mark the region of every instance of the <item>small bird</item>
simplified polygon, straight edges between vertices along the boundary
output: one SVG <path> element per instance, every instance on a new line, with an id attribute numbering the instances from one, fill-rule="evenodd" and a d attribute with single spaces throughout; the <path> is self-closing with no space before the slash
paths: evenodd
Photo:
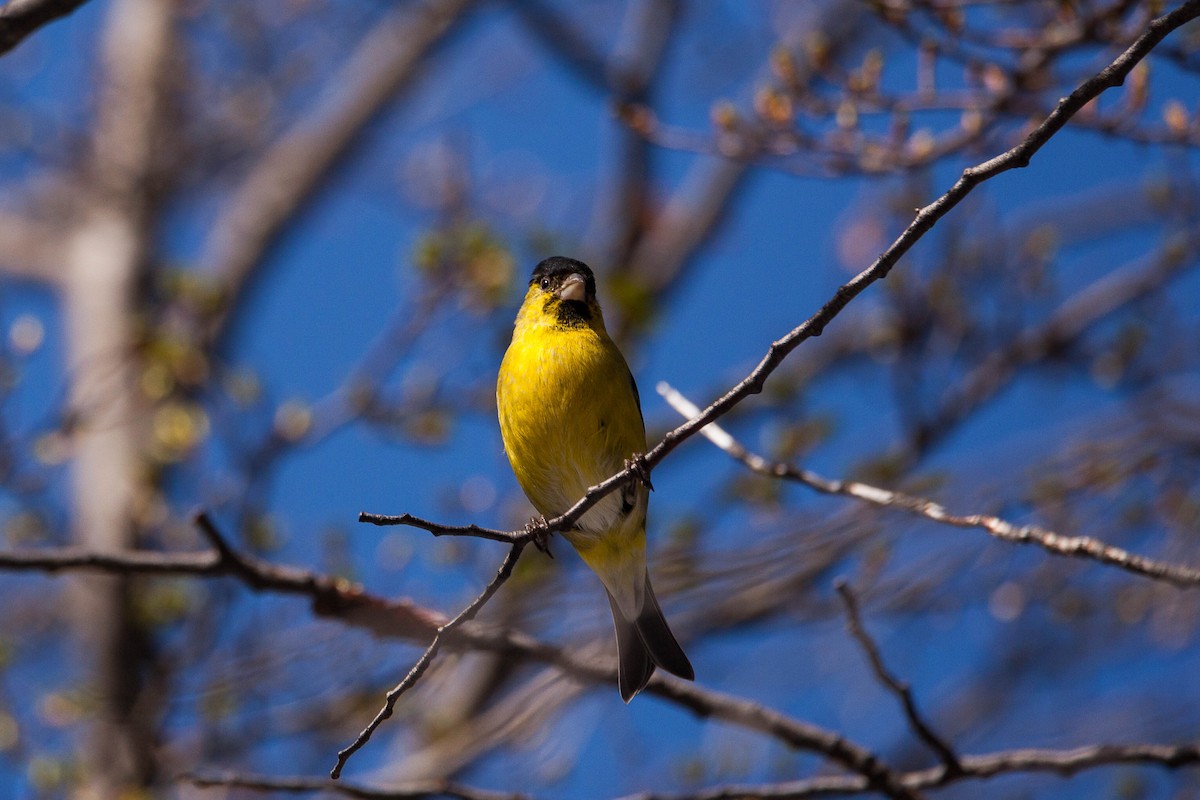
<path id="1" fill-rule="evenodd" d="M 497 386 L 498 415 L 505 451 L 520 485 L 536 510 L 547 519 L 563 514 L 582 497 L 588 488 L 620 471 L 646 451 L 645 429 L 636 384 L 623 356 L 606 331 L 591 269 L 577 260 L 556 255 L 537 264 L 515 322 L 513 338 L 500 367 Z M 646 564 L 646 517 L 649 483 L 635 481 L 603 497 L 564 536 L 605 586 L 613 617 L 618 651 L 620 693 L 626 704 L 647 684 L 657 666 L 685 679 L 694 680 L 694 669 L 669 628 L 652 589 Z"/>

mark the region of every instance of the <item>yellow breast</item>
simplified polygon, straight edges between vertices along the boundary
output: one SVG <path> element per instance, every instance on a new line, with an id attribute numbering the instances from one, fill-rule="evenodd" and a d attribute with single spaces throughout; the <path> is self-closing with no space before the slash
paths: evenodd
<path id="1" fill-rule="evenodd" d="M 537 315 L 523 313 L 518 319 L 514 337 L 501 365 L 497 387 L 498 414 L 505 449 L 520 485 L 539 512 L 549 518 L 567 511 L 590 487 L 620 470 L 629 456 L 645 451 L 644 428 L 629 370 L 617 347 L 600 326 L 561 327 Z M 639 487 L 631 493 L 613 492 L 581 518 L 579 528 L 598 534 L 636 521 L 639 529 L 644 519 L 647 492 Z"/>

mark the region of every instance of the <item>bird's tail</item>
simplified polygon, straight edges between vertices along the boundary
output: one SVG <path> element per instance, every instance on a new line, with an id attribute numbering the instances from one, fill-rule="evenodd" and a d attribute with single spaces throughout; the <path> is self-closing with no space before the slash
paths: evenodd
<path id="1" fill-rule="evenodd" d="M 694 680 L 694 670 L 683 650 L 673 635 L 659 606 L 646 571 L 645 575 L 642 606 L 636 617 L 631 619 L 623 613 L 612 594 L 608 593 L 617 640 L 619 668 L 619 687 L 622 698 L 627 703 L 646 686 L 657 666 L 687 680 Z"/>

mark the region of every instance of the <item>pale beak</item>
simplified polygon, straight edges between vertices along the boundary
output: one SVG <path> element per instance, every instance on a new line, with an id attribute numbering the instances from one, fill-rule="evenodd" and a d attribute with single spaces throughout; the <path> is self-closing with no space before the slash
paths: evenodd
<path id="1" fill-rule="evenodd" d="M 557 293 L 558 297 L 563 300 L 578 301 L 584 301 L 586 296 L 586 282 L 582 275 L 575 273 L 571 273 L 562 283 Z"/>

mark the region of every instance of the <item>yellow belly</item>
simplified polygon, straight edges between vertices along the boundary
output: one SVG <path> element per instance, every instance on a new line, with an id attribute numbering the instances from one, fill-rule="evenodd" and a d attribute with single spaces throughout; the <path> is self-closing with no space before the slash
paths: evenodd
<path id="1" fill-rule="evenodd" d="M 623 468 L 626 459 L 645 450 L 645 431 L 626 362 L 609 338 L 589 328 L 559 329 L 547 327 L 530 330 L 516 336 L 502 363 L 497 386 L 498 413 L 505 449 L 520 485 L 537 510 L 549 518 L 567 511 L 591 487 Z M 577 536 L 568 536 L 580 549 L 587 549 L 593 536 L 616 530 L 640 531 L 644 523 L 646 491 L 639 486 L 631 492 L 613 492 L 581 518 Z"/>

